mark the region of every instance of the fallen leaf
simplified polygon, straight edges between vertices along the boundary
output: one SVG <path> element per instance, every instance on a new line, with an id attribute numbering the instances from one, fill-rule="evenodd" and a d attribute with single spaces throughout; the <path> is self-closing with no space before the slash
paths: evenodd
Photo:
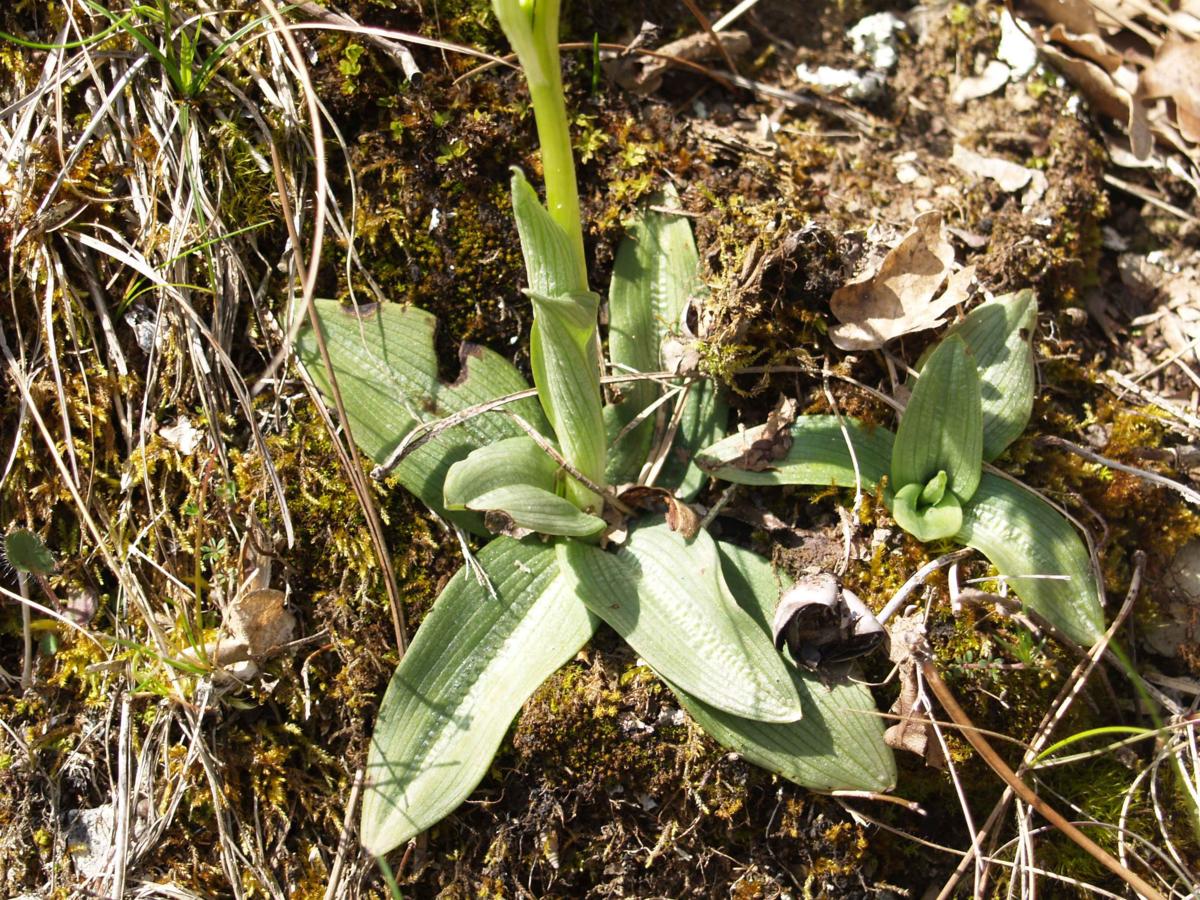
<path id="1" fill-rule="evenodd" d="M 1098 33 L 1098 26 L 1094 9 L 1088 0 L 1025 0 L 1023 5 L 1035 8 L 1043 16 L 1053 22 L 1059 23 L 1075 34 Z"/>
<path id="2" fill-rule="evenodd" d="M 1047 39 L 1068 48 L 1078 55 L 1097 64 L 1108 73 L 1115 73 L 1123 63 L 1122 55 L 1110 47 L 1106 41 L 1098 34 L 1074 34 L 1060 23 L 1053 25 L 1046 35 Z"/>
<path id="3" fill-rule="evenodd" d="M 914 649 L 925 642 L 925 626 L 920 612 L 909 616 L 897 617 L 890 629 L 890 659 L 897 664 L 901 693 L 889 711 L 902 720 L 886 730 L 884 738 L 886 744 L 894 749 L 907 751 L 923 757 L 927 765 L 940 769 L 945 767 L 946 761 L 929 716 L 927 706 L 921 697 L 917 673 L 919 664 L 914 657 Z"/>
<path id="4" fill-rule="evenodd" d="M 754 429 L 755 438 L 740 455 L 722 464 L 750 471 L 763 471 L 772 467 L 775 462 L 786 456 L 792 445 L 792 438 L 787 428 L 796 420 L 797 404 L 793 398 L 782 397 L 772 412 L 768 414 L 766 423 L 762 426 Z"/>
<path id="5" fill-rule="evenodd" d="M 178 418 L 172 425 L 160 428 L 158 434 L 162 439 L 176 449 L 184 456 L 190 456 L 196 451 L 203 437 L 203 433 L 193 425 L 187 417 L 183 416 Z"/>
<path id="6" fill-rule="evenodd" d="M 1116 119 L 1125 125 L 1134 156 L 1142 160 L 1149 155 L 1152 145 L 1152 137 L 1145 107 L 1133 97 L 1131 92 L 1119 83 L 1118 73 L 1109 73 L 1097 64 L 1068 54 L 1045 42 L 1041 48 L 1047 59 L 1071 81 L 1095 110 L 1103 115 Z"/>
<path id="7" fill-rule="evenodd" d="M 285 609 L 286 596 L 283 591 L 268 588 L 238 594 L 225 611 L 225 625 L 236 642 L 244 645 L 249 657 L 263 657 L 292 639 L 296 625 L 296 617 Z"/>
<path id="8" fill-rule="evenodd" d="M 641 96 L 653 94 L 661 85 L 665 72 L 674 64 L 667 57 L 693 62 L 703 62 L 723 58 L 708 32 L 698 32 L 661 46 L 654 57 L 641 57 L 623 56 L 603 63 L 605 70 L 620 86 Z M 728 54 L 735 58 L 746 53 L 750 47 L 750 38 L 746 32 L 737 30 L 718 32 L 718 39 Z"/>
<path id="9" fill-rule="evenodd" d="M 973 269 L 962 270 L 953 284 L 954 288 L 933 299 L 950 275 L 955 256 L 938 211 L 921 214 L 912 228 L 887 255 L 876 273 L 850 282 L 834 292 L 830 302 L 831 310 L 841 323 L 830 328 L 830 335 L 836 347 L 845 350 L 878 349 L 888 341 L 905 334 L 933 328 L 943 323 L 943 314 L 963 300 L 966 287 L 973 278 Z"/>
<path id="10" fill-rule="evenodd" d="M 821 572 L 803 576 L 781 596 L 774 615 L 773 632 L 777 650 L 786 644 L 794 660 L 804 667 L 815 670 L 823 666 L 847 661 L 869 654 L 887 641 L 886 633 L 869 608 L 852 592 L 841 586 L 832 574 Z"/>
<path id="11" fill-rule="evenodd" d="M 1013 74 L 1009 66 L 998 60 L 990 60 L 985 67 L 984 71 L 977 76 L 963 78 L 955 86 L 951 95 L 951 100 L 956 106 L 960 106 L 971 100 L 981 98 L 996 92 L 1005 86 Z"/>
<path id="12" fill-rule="evenodd" d="M 1023 189 L 1033 181 L 1035 193 L 1040 194 L 1044 192 L 1046 185 L 1045 175 L 1040 172 L 1003 159 L 984 156 L 955 143 L 950 162 L 964 172 L 983 178 L 994 180 L 1003 191 L 1010 193 Z"/>
<path id="13" fill-rule="evenodd" d="M 1168 98 L 1174 101 L 1176 125 L 1184 138 L 1193 143 L 1200 142 L 1200 42 L 1183 40 L 1170 34 L 1158 48 L 1153 62 L 1142 71 L 1138 87 L 1138 95 L 1147 99 Z"/>

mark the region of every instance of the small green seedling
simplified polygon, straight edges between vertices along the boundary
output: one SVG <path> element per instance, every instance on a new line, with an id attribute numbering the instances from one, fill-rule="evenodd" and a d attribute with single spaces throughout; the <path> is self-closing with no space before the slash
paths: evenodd
<path id="1" fill-rule="evenodd" d="M 30 530 L 17 529 L 6 535 L 4 543 L 4 558 L 14 570 L 22 573 L 45 577 L 53 573 L 55 564 L 53 556 L 39 536 Z"/>
<path id="2" fill-rule="evenodd" d="M 611 403 L 604 402 L 597 316 L 601 298 L 588 288 L 578 198 L 558 60 L 558 0 L 493 0 L 496 14 L 520 60 L 532 94 L 546 183 L 546 206 L 519 171 L 512 176 L 512 199 L 534 315 L 529 351 L 536 398 L 510 362 L 480 347 L 464 348 L 462 375 L 452 384 L 441 383 L 433 343 L 434 318 L 421 310 L 386 304 L 362 313 L 320 300 L 315 308 L 356 441 L 371 458 L 450 523 L 490 540 L 441 592 L 402 660 L 382 700 L 368 758 L 360 838 L 369 851 L 382 856 L 451 813 L 483 778 L 512 720 L 532 692 L 585 645 L 601 621 L 609 624 L 668 685 L 702 729 L 744 757 L 795 782 L 820 789 L 888 790 L 895 782 L 896 767 L 868 689 L 848 681 L 830 685 L 786 662 L 773 643 L 770 623 L 779 593 L 790 585 L 761 556 L 711 538 L 685 506 L 707 478 L 691 460 L 697 450 L 722 436 L 725 406 L 710 382 L 646 377 L 664 371 L 663 343 L 682 333 L 688 303 L 699 292 L 697 251 L 686 219 L 664 212 L 647 212 L 619 251 L 609 292 L 608 369 L 625 380 Z M 323 391 L 331 389 L 310 331 L 299 339 L 299 352 Z M 670 512 L 645 511 L 647 496 Z"/>

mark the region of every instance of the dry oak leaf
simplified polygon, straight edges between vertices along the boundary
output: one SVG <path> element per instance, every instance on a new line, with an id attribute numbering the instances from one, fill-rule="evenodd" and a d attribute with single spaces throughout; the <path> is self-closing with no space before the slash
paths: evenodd
<path id="1" fill-rule="evenodd" d="M 1176 124 L 1182 136 L 1189 142 L 1200 143 L 1200 42 L 1183 40 L 1170 35 L 1157 49 L 1154 60 L 1141 74 L 1138 90 L 1139 96 L 1150 99 L 1168 97 L 1174 101 Z"/>
<path id="2" fill-rule="evenodd" d="M 852 281 L 835 291 L 829 306 L 841 324 L 831 327 L 829 332 L 835 346 L 843 350 L 877 349 L 898 336 L 941 326 L 945 312 L 966 299 L 974 274 L 973 266 L 965 268 L 951 277 L 954 255 L 939 211 L 919 215 L 913 227 L 887 255 L 875 273 Z M 939 298 L 934 297 L 949 277 L 951 282 Z"/>

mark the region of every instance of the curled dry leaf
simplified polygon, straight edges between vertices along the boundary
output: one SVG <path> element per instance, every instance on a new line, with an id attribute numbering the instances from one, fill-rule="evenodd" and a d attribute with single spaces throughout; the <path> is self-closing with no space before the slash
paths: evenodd
<path id="1" fill-rule="evenodd" d="M 176 449 L 184 456 L 190 456 L 196 451 L 204 436 L 203 432 L 196 428 L 188 417 L 182 415 L 171 425 L 160 428 L 158 434 L 163 440 Z"/>
<path id="2" fill-rule="evenodd" d="M 949 288 L 935 299 L 936 295 L 950 277 L 955 256 L 939 211 L 920 214 L 912 228 L 887 255 L 875 273 L 852 281 L 835 291 L 831 299 L 831 310 L 841 323 L 830 328 L 830 335 L 836 347 L 845 350 L 878 349 L 888 341 L 905 334 L 933 328 L 943 323 L 943 314 L 965 299 L 974 274 L 973 267 L 957 272 Z"/>
<path id="3" fill-rule="evenodd" d="M 802 577 L 781 596 L 773 621 L 773 632 L 777 650 L 786 644 L 796 662 L 812 670 L 826 664 L 843 662 L 869 654 L 885 642 L 886 632 L 866 605 L 852 592 L 840 586 L 836 578 L 827 572 Z"/>
<path id="4" fill-rule="evenodd" d="M 661 512 L 665 509 L 667 526 L 673 531 L 679 533 L 687 540 L 691 540 L 700 529 L 700 517 L 690 505 L 678 499 L 672 491 L 656 486 L 634 485 L 620 491 L 617 498 L 625 505 L 642 511 Z M 617 522 L 611 522 L 622 534 L 626 529 L 626 516 L 622 514 Z M 616 543 L 624 542 L 622 536 Z"/>
<path id="5" fill-rule="evenodd" d="M 927 765 L 940 769 L 945 767 L 946 761 L 929 716 L 929 711 L 921 697 L 917 673 L 919 665 L 913 651 L 925 643 L 925 627 L 921 615 L 899 616 L 891 625 L 891 641 L 889 657 L 897 666 L 902 691 L 889 712 L 901 718 L 898 723 L 888 728 L 884 737 L 885 743 L 894 749 L 908 751 L 923 757 Z"/>
<path id="6" fill-rule="evenodd" d="M 1012 72 L 1009 66 L 998 60 L 990 60 L 979 75 L 963 78 L 955 86 L 951 95 L 951 101 L 958 107 L 972 100 L 987 96 L 1003 88 L 1010 79 Z"/>
<path id="7" fill-rule="evenodd" d="M 1200 143 L 1200 42 L 1183 40 L 1171 35 L 1157 49 L 1154 60 L 1141 74 L 1138 90 L 1139 96 L 1150 99 L 1159 98 L 1168 98 L 1174 101 L 1176 124 L 1183 138 L 1192 143 Z"/>
<path id="8" fill-rule="evenodd" d="M 296 626 L 296 619 L 285 607 L 286 596 L 283 591 L 267 588 L 258 590 L 240 593 L 229 605 L 225 612 L 225 625 L 233 637 L 236 644 L 243 645 L 248 656 L 260 658 L 266 656 L 292 639 Z"/>
<path id="9" fill-rule="evenodd" d="M 788 429 L 796 421 L 797 405 L 795 399 L 784 397 L 779 402 L 774 410 L 768 414 L 767 422 L 759 428 L 753 429 L 755 436 L 754 440 L 750 441 L 740 455 L 731 459 L 727 464 L 731 466 L 749 471 L 764 471 L 773 467 L 774 463 L 786 456 L 792 445 L 792 438 Z"/>

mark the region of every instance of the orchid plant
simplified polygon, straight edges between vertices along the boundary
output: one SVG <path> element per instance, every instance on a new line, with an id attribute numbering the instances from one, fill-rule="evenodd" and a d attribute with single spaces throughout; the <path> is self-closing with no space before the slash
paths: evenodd
<path id="1" fill-rule="evenodd" d="M 493 0 L 495 13 L 522 65 L 532 96 L 545 178 L 546 205 L 518 170 L 511 177 L 512 200 L 534 316 L 529 349 L 534 392 L 511 363 L 483 347 L 463 346 L 461 376 L 452 384 L 441 383 L 433 346 L 434 318 L 417 308 L 385 304 L 361 311 L 318 300 L 317 311 L 355 439 L 375 462 L 455 527 L 487 541 L 441 592 L 397 668 L 380 705 L 369 755 L 360 834 L 366 849 L 381 856 L 452 813 L 482 779 L 514 718 L 539 685 L 579 652 L 601 622 L 607 623 L 668 686 L 703 730 L 750 761 L 817 790 L 887 791 L 895 783 L 896 767 L 870 693 L 862 685 L 795 666 L 775 649 L 770 625 L 780 593 L 792 583 L 761 556 L 711 537 L 688 504 L 711 474 L 745 483 L 874 483 L 891 468 L 896 520 L 924 540 L 949 535 L 981 547 L 1009 574 L 1021 568 L 1000 545 L 1002 534 L 1022 536 L 1017 554 L 1036 541 L 1024 522 L 1000 520 L 1011 511 L 1059 522 L 1007 482 L 980 469 L 1013 435 L 996 433 L 988 394 L 1027 374 L 999 357 L 1028 355 L 1027 333 L 1008 329 L 996 354 L 990 351 L 991 332 L 971 319 L 927 361 L 895 442 L 885 430 L 847 422 L 848 443 L 834 419 L 801 418 L 790 431 L 790 445 L 770 467 L 757 471 L 738 466 L 746 432 L 722 440 L 726 409 L 713 383 L 668 375 L 664 346 L 678 341 L 689 304 L 702 293 L 695 245 L 686 219 L 664 211 L 675 201 L 668 192 L 642 217 L 618 251 L 608 297 L 607 376 L 601 374 L 600 297 L 588 287 L 577 191 L 558 56 L 558 0 Z M 921 439 L 944 396 L 961 394 L 972 413 L 927 448 Z M 1042 609 L 1081 638 L 1093 633 L 1091 613 L 1072 619 L 1048 597 Z M 311 332 L 299 340 L 300 355 L 323 390 L 330 388 Z M 1036 605 L 1050 588 L 1017 586 Z M 1052 560 L 1055 572 L 1076 561 L 1073 549 Z M 621 384 L 605 403 L 605 382 Z M 1032 555 L 1039 573 L 1047 551 Z"/>

